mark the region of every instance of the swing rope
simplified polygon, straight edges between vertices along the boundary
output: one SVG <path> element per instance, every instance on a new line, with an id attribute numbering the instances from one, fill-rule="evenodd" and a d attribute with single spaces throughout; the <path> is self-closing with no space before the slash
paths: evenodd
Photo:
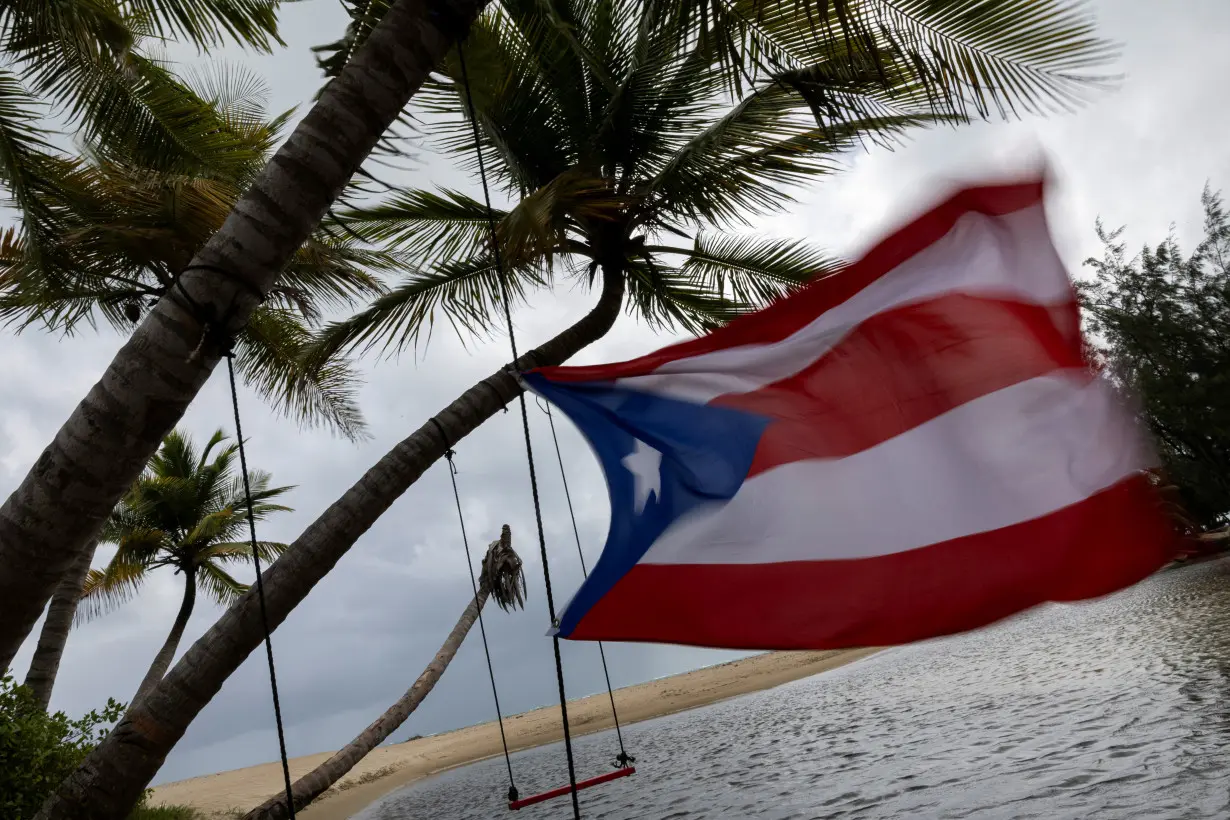
<path id="1" fill-rule="evenodd" d="M 536 402 L 541 410 L 546 414 L 549 423 L 562 481 L 583 575 L 587 580 L 588 572 L 582 547 L 578 527 L 572 502 L 561 450 L 549 403 L 536 398 Z M 635 758 L 627 753 L 624 744 L 606 658 L 602 641 L 597 642 L 612 711 L 613 720 L 620 750 L 615 763 L 616 768 L 623 768 L 635 763 Z"/>
<path id="2" fill-rule="evenodd" d="M 265 646 L 288 818 L 295 820 L 296 814 L 293 793 L 268 615 L 268 611 L 253 511 L 253 502 L 242 427 L 234 362 L 234 338 L 225 330 L 235 307 L 234 301 L 220 318 L 209 305 L 202 305 L 193 298 L 182 282 L 183 275 L 191 270 L 205 270 L 219 275 L 253 295 L 262 303 L 267 295 L 246 279 L 224 268 L 207 264 L 195 264 L 185 267 L 174 279 L 166 294 L 192 315 L 202 326 L 202 334 L 196 347 L 187 357 L 189 362 L 198 361 L 204 353 L 207 344 L 212 343 L 226 360 L 247 517 L 264 646 Z"/>
<path id="3" fill-rule="evenodd" d="M 510 294 L 501 257 L 498 237 L 483 157 L 480 134 L 464 57 L 464 43 L 460 43 L 457 49 L 466 102 L 472 128 L 492 250 L 499 282 L 512 355 L 512 367 L 519 360 L 510 308 Z M 543 569 L 548 609 L 552 627 L 558 626 L 550 577 L 543 522 L 524 390 L 518 393 L 537 532 Z M 553 635 L 552 639 L 569 777 L 569 784 L 574 820 L 581 820 L 575 766 L 569 722 L 561 653 L 558 635 Z"/>
<path id="4" fill-rule="evenodd" d="M 256 574 L 256 586 L 270 681 L 274 714 L 289 818 L 295 820 L 296 816 L 289 767 L 272 644 L 253 511 L 253 502 L 241 423 L 234 367 L 234 354 L 229 344 L 223 352 L 226 357 L 242 477 L 254 569 Z"/>
<path id="5" fill-rule="evenodd" d="M 498 694 L 484 621 L 481 607 L 479 607 L 478 618 L 484 651 L 486 658 L 504 755 L 508 772 L 509 782 L 508 799 L 511 803 L 520 797 L 515 783 Z M 474 595 L 476 602 L 479 593 L 466 531 L 456 479 L 457 469 L 454 460 L 456 454 L 454 450 L 450 449 L 444 453 L 448 463 L 451 482 L 459 519 L 461 534 Z"/>

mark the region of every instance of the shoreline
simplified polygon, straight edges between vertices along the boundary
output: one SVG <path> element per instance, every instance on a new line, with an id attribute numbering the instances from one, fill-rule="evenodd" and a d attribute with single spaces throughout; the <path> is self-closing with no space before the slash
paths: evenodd
<path id="1" fill-rule="evenodd" d="M 771 652 L 618 689 L 614 693 L 622 726 L 693 709 L 816 675 L 867 657 L 878 648 L 840 650 Z M 299 814 L 312 820 L 345 820 L 389 793 L 424 778 L 502 754 L 498 723 L 492 721 L 375 749 L 328 792 Z M 207 816 L 220 819 L 238 817 L 282 789 L 282 773 L 279 761 L 164 784 L 154 788 L 151 805 L 188 805 Z M 562 740 L 558 704 L 504 718 L 510 752 L 543 746 Z M 570 727 L 575 738 L 613 728 L 608 694 L 603 692 L 569 701 Z M 331 751 L 290 759 L 291 779 L 302 776 L 331 755 Z"/>

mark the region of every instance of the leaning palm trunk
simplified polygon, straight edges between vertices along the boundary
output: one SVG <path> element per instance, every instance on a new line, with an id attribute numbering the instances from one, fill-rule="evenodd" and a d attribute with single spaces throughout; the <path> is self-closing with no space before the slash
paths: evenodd
<path id="1" fill-rule="evenodd" d="M 125 717 L 44 806 L 35 820 L 119 820 L 133 806 L 185 729 L 264 638 L 257 594 L 251 589 L 230 607 L 165 676 Z M 506 368 L 480 381 L 389 452 L 306 529 L 263 576 L 269 627 L 275 629 L 361 536 L 446 451 L 520 394 L 522 388 Z M 559 364 L 607 333 L 619 315 L 625 284 L 618 271 L 604 273 L 602 295 L 596 307 L 580 321 L 513 364 L 516 370 Z"/>
<path id="2" fill-rule="evenodd" d="M 84 583 L 93 559 L 97 542 L 93 540 L 80 555 L 75 565 L 61 580 L 53 595 L 25 681 L 37 701 L 44 709 L 48 707 L 65 646 L 83 593 Z"/>
<path id="3" fill-rule="evenodd" d="M 0 510 L 0 669 L 7 668 L 59 582 L 200 389 L 221 357 L 224 340 L 242 327 L 278 275 L 439 60 L 465 33 L 487 0 L 397 0 L 339 76 L 327 85 L 318 101 L 235 206 L 222 226 L 178 277 L 178 285 L 146 317 Z M 118 816 L 124 812 L 108 797 L 96 794 L 87 816 Z"/>
<path id="4" fill-rule="evenodd" d="M 196 593 L 196 577 L 192 571 L 188 569 L 185 573 L 185 589 L 180 609 L 168 635 L 139 686 L 133 699 L 134 704 L 163 678 L 176 652 L 194 608 Z"/>
<path id="5" fill-rule="evenodd" d="M 368 754 L 402 725 L 431 691 L 442 676 L 478 617 L 491 592 L 491 584 L 485 560 L 485 565 L 476 596 L 469 603 L 442 646 L 408 691 L 375 721 L 345 747 L 292 785 L 292 794 L 295 811 L 301 810 L 343 777 Z M 243 820 L 285 820 L 289 815 L 284 794 L 277 794 L 244 816 Z M 501 547 L 511 551 L 509 526 L 505 525 L 500 539 L 491 545 L 491 551 Z"/>

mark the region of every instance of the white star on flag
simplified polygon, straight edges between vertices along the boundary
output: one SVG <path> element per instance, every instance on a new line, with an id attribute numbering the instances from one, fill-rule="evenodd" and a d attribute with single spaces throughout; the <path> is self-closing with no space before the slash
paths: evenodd
<path id="1" fill-rule="evenodd" d="M 660 468 L 662 456 L 660 452 L 639 439 L 635 439 L 635 449 L 621 459 L 621 463 L 634 477 L 634 506 L 636 514 L 642 514 L 651 494 L 660 500 L 661 490 L 661 481 Z"/>

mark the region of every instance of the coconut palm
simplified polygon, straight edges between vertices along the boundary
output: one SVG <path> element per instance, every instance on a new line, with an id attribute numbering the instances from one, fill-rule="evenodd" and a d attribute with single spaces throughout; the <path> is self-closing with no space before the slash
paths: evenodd
<path id="1" fill-rule="evenodd" d="M 476 595 L 470 600 L 442 646 L 410 688 L 378 718 L 347 745 L 293 784 L 292 792 L 295 811 L 301 810 L 343 777 L 371 751 L 393 734 L 417 708 L 441 678 L 490 597 L 505 611 L 524 607 L 526 588 L 521 559 L 512 548 L 510 527 L 504 524 L 499 538 L 491 543 L 484 558 Z M 277 794 L 244 816 L 244 820 L 280 820 L 289 816 L 285 794 Z"/>
<path id="2" fill-rule="evenodd" d="M 639 134 L 629 111 L 655 118 L 674 105 L 668 97 L 649 111 L 622 105 L 660 78 L 641 66 L 661 64 L 648 47 L 660 19 L 671 20 L 678 35 L 726 67 L 713 93 L 756 87 L 746 107 L 770 113 L 793 84 L 807 111 L 841 140 L 853 136 L 840 115 L 886 122 L 882 135 L 892 137 L 900 117 L 939 119 L 1003 107 L 1030 111 L 1073 102 L 1093 82 L 1088 70 L 1109 55 L 1076 0 L 750 0 L 692 0 L 618 4 L 596 0 L 527 2 L 513 9 L 529 44 L 505 78 L 511 88 L 524 75 L 537 78 L 575 72 L 591 79 L 580 98 L 534 97 L 537 79 L 522 94 L 533 106 L 506 114 L 509 125 L 564 118 L 557 105 L 613 112 L 607 135 Z M 228 329 L 241 325 L 255 303 L 249 286 L 264 289 L 404 108 L 485 3 L 480 0 L 450 3 L 451 15 L 399 0 L 382 13 L 365 13 L 334 63 L 341 66 L 314 108 L 195 261 L 234 273 L 226 278 L 195 271 L 183 280 L 198 301 L 232 317 Z M 57 580 L 91 536 L 90 519 L 111 503 L 159 434 L 172 425 L 216 359 L 185 360 L 200 340 L 198 321 L 165 298 L 66 424 L 62 434 L 0 513 L 0 600 L 10 600 L 0 624 L 0 653 L 26 632 Z M 251 593 L 237 601 L 116 729 L 43 809 L 45 818 L 118 818 L 128 809 L 200 709 L 262 639 L 262 623 Z M 447 448 L 520 393 L 516 380 L 503 369 L 471 388 L 387 455 L 311 525 L 265 576 L 278 591 L 267 621 L 275 628 L 361 535 Z M 747 183 L 759 192 L 752 200 L 777 196 L 779 183 L 755 184 L 776 174 L 776 159 L 757 169 L 754 155 L 785 138 L 776 130 L 763 142 L 719 130 L 698 142 L 662 193 L 692 199 L 695 209 L 741 207 L 730 192 Z M 609 261 L 647 272 L 647 282 L 626 286 L 625 277 L 592 277 L 602 292 L 594 312 L 512 365 L 521 368 L 558 362 L 605 332 L 623 308 L 625 290 L 636 299 L 653 293 L 655 270 L 679 270 L 651 251 Z M 39 488 L 52 474 L 69 478 L 81 514 L 72 521 L 55 522 Z M 76 444 L 99 418 L 122 447 L 106 444 L 91 453 Z M 180 402 L 162 425 L 135 420 L 154 399 Z M 753 146 L 746 172 L 720 176 L 731 145 L 744 152 Z M 607 17 L 618 18 L 618 36 L 606 43 L 583 32 Z M 560 146 L 519 144 L 515 155 L 534 163 Z M 701 301 L 700 309 L 677 310 L 700 322 L 722 318 Z M 638 146 L 638 156 L 655 160 L 674 143 Z M 610 205 L 622 191 L 597 190 L 598 205 Z M 612 76 L 601 70 L 607 55 L 624 66 Z M 779 121 L 803 128 L 792 105 Z M 475 79 L 488 73 L 477 55 L 470 62 Z M 484 128 L 487 144 L 511 136 Z M 700 176 L 716 186 L 711 190 L 685 181 Z M 630 14 L 640 8 L 660 16 L 641 15 L 639 29 Z M 458 66 L 434 87 L 446 89 Z M 145 373 L 172 374 L 177 378 L 142 378 Z M 348 6 L 376 9 L 371 3 L 349 1 Z M 475 94 L 478 110 L 494 110 Z"/>
<path id="3" fill-rule="evenodd" d="M 24 683 L 38 704 L 45 709 L 49 706 L 51 696 L 62 657 L 83 591 L 85 581 L 95 554 L 96 542 L 92 542 L 80 555 L 76 566 L 63 576 L 52 597 Z"/>
<path id="4" fill-rule="evenodd" d="M 231 135 L 216 151 L 182 150 L 164 153 L 157 166 L 145 163 L 139 153 L 85 151 L 82 157 L 57 164 L 55 192 L 45 197 L 55 238 L 44 242 L 41 253 L 30 253 L 28 225 L 8 229 L 0 242 L 0 322 L 70 333 L 101 318 L 122 332 L 131 332 L 147 309 L 168 293 L 176 294 L 176 280 L 202 245 L 219 229 L 236 201 L 264 164 L 289 114 L 268 119 L 265 108 L 267 90 L 260 78 L 232 65 L 180 79 L 157 111 L 168 118 L 184 106 L 206 105 L 215 115 L 214 127 Z M 345 362 L 331 361 L 323 368 L 307 370 L 298 364 L 312 327 L 326 310 L 341 308 L 383 292 L 375 274 L 400 264 L 397 255 L 359 248 L 352 238 L 316 230 L 291 258 L 281 279 L 236 338 L 236 366 L 247 383 L 280 408 L 302 421 L 321 422 L 353 439 L 363 434 L 362 418 L 352 399 L 354 376 Z"/>
<path id="5" fill-rule="evenodd" d="M 55 236 L 47 222 L 54 213 L 43 199 L 56 190 L 55 167 L 62 156 L 55 146 L 57 135 L 68 133 L 102 150 L 118 146 L 142 145 L 147 158 L 156 159 L 165 145 L 215 147 L 227 137 L 200 127 L 199 117 L 208 117 L 208 111 L 182 110 L 180 118 L 164 118 L 151 109 L 172 82 L 164 67 L 140 51 L 143 36 L 187 42 L 201 49 L 229 42 L 267 52 L 280 41 L 277 34 L 277 0 L 56 0 L 7 0 L 0 13 L 0 181 L 25 215 L 31 243 Z"/>
<path id="6" fill-rule="evenodd" d="M 453 0 L 443 7 L 411 0 L 399 0 L 280 147 L 178 281 L 197 309 L 165 297 L 148 314 L 0 510 L 0 668 L 6 668 L 42 612 L 60 579 L 76 562 L 108 514 L 212 372 L 222 353 L 218 342 L 245 324 L 265 293 L 315 229 L 321 217 L 440 58 L 462 36 L 486 0 Z M 112 779 L 109 764 L 88 774 L 112 786 L 104 797 L 79 783 L 49 805 L 49 816 L 120 816 L 132 806 L 152 773 L 125 763 L 123 779 Z M 198 4 L 224 7 L 229 0 L 199 0 Z M 248 9 L 267 5 L 242 0 Z M 215 330 L 202 346 L 203 330 Z"/>
<path id="7" fill-rule="evenodd" d="M 100 535 L 100 543 L 116 545 L 116 552 L 105 568 L 89 570 L 82 589 L 83 616 L 91 619 L 136 596 L 152 572 L 165 567 L 183 576 L 184 590 L 180 609 L 164 642 L 134 695 L 134 703 L 163 677 L 177 649 L 200 592 L 225 606 L 248 588 L 227 572 L 227 565 L 252 562 L 252 543 L 245 538 L 249 519 L 261 521 L 271 513 L 290 509 L 270 502 L 293 487 L 271 487 L 268 473 L 249 471 L 252 505 L 247 505 L 242 476 L 236 474 L 238 443 L 224 445 L 228 437 L 218 429 L 199 452 L 187 435 L 177 430 L 170 432 L 144 472 L 110 516 Z M 258 556 L 268 563 L 285 549 L 284 544 L 262 541 L 256 543 Z"/>
<path id="8" fill-rule="evenodd" d="M 53 214 L 54 239 L 43 241 L 40 253 L 30 253 L 32 231 L 10 228 L 0 240 L 0 319 L 16 325 L 71 333 L 102 318 L 121 332 L 130 332 L 149 304 L 175 287 L 175 280 L 194 253 L 222 223 L 231 206 L 265 160 L 285 117 L 266 117 L 264 83 L 250 73 L 225 64 L 208 73 L 190 75 L 158 109 L 164 115 L 182 108 L 181 98 L 206 105 L 232 137 L 213 152 L 181 151 L 173 166 L 168 152 L 158 166 L 144 165 L 140 157 L 87 151 L 79 160 L 58 162 L 55 189 L 43 199 Z M 362 416 L 353 401 L 354 374 L 343 360 L 308 370 L 299 365 L 302 353 L 321 314 L 383 291 L 376 274 L 400 263 L 396 255 L 359 248 L 352 238 L 316 231 L 292 258 L 282 279 L 236 337 L 236 364 L 241 377 L 278 408 L 303 422 L 322 423 L 352 439 L 363 435 Z M 27 679 L 40 701 L 48 701 L 82 582 L 66 577 L 53 595 Z M 92 550 L 86 549 L 80 563 L 92 561 Z"/>

